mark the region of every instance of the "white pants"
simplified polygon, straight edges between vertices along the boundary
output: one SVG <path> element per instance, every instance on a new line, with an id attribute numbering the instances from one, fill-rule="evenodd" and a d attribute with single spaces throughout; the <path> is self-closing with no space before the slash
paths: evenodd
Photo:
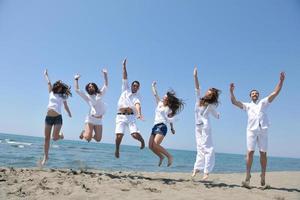
<path id="1" fill-rule="evenodd" d="M 256 143 L 260 151 L 263 152 L 267 152 L 268 146 L 268 133 L 267 129 L 260 129 L 255 131 L 247 130 L 247 150 L 250 151 L 255 151 Z"/>
<path id="2" fill-rule="evenodd" d="M 198 170 L 202 171 L 202 169 L 204 173 L 210 173 L 213 169 L 215 162 L 215 156 L 214 149 L 212 141 L 211 129 L 209 128 L 203 128 L 203 125 L 196 125 L 195 130 L 196 139 L 197 145 L 197 153 L 196 160 L 194 166 L 194 170 Z"/>
<path id="3" fill-rule="evenodd" d="M 133 132 L 134 133 L 138 132 L 139 134 L 139 131 L 136 125 L 136 120 L 135 115 L 117 115 L 116 118 L 116 124 L 115 133 L 119 133 L 124 134 L 124 133 L 127 127 L 132 135 Z"/>

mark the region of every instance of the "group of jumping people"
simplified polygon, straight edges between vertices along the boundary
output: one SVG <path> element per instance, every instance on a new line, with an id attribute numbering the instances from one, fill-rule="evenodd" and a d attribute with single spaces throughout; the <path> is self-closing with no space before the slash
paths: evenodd
<path id="1" fill-rule="evenodd" d="M 246 167 L 247 169 L 245 181 L 242 182 L 243 186 L 249 187 L 251 175 L 251 168 L 256 145 L 258 146 L 260 154 L 261 172 L 261 185 L 265 186 L 265 178 L 267 162 L 268 133 L 269 123 L 266 112 L 269 105 L 279 93 L 283 85 L 285 77 L 285 73 L 281 71 L 279 81 L 272 93 L 259 101 L 259 92 L 255 89 L 250 92 L 251 103 L 237 101 L 234 94 L 235 87 L 233 83 L 230 84 L 230 94 L 232 104 L 247 112 L 248 117 L 247 134 L 247 152 Z M 196 66 L 193 73 L 195 85 L 196 100 L 195 107 L 195 132 L 197 148 L 197 154 L 192 175 L 193 178 L 198 172 L 203 172 L 202 180 L 207 180 L 214 167 L 215 161 L 215 154 L 211 131 L 210 114 L 219 120 L 220 116 L 216 109 L 219 103 L 220 90 L 216 88 L 209 88 L 202 96 L 198 76 L 198 71 Z M 122 73 L 122 92 L 118 100 L 115 131 L 116 135 L 115 144 L 115 157 L 120 158 L 120 145 L 126 129 L 128 129 L 132 137 L 140 142 L 140 149 L 145 148 L 145 142 L 136 124 L 137 119 L 143 120 L 139 91 L 140 85 L 139 81 L 134 80 L 129 88 L 126 64 L 128 59 L 124 59 Z M 173 161 L 173 157 L 161 144 L 168 131 L 168 125 L 173 135 L 176 132 L 173 125 L 175 117 L 184 107 L 184 103 L 182 99 L 178 98 L 173 90 L 168 90 L 163 97 L 159 97 L 156 87 L 156 80 L 152 84 L 152 91 L 157 105 L 155 112 L 154 125 L 152 129 L 148 144 L 149 148 L 159 159 L 158 166 L 161 166 L 165 157 L 168 159 L 167 166 L 171 166 Z M 85 87 L 85 92 L 80 89 L 79 84 L 80 74 L 74 75 L 74 84 L 76 93 L 89 105 L 89 112 L 86 117 L 84 130 L 80 133 L 79 138 L 90 142 L 93 138 L 96 142 L 100 142 L 102 137 L 102 119 L 105 114 L 106 109 L 106 105 L 103 101 L 103 97 L 108 89 L 108 73 L 106 69 L 103 69 L 104 85 L 100 88 L 94 83 L 88 83 Z M 52 84 L 50 81 L 47 69 L 44 73 L 48 85 L 49 99 L 47 114 L 45 120 L 45 131 L 44 156 L 40 163 L 43 167 L 49 159 L 48 155 L 51 133 L 54 141 L 65 138 L 61 130 L 63 122 L 61 111 L 62 104 L 70 117 L 72 117 L 71 112 L 66 101 L 72 94 L 68 85 L 59 80 Z"/>

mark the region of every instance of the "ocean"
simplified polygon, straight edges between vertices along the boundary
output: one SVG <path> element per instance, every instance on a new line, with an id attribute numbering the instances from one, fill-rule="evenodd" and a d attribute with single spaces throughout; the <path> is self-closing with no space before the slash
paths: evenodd
<path id="1" fill-rule="evenodd" d="M 111 144 L 77 141 L 65 140 L 55 142 L 51 141 L 49 156 L 49 160 L 45 168 L 57 168 L 80 169 L 86 170 L 91 169 L 114 171 L 127 171 L 162 172 L 190 172 L 192 171 L 196 155 L 196 151 L 178 150 L 168 150 L 174 156 L 174 161 L 172 167 L 166 167 L 167 158 L 165 159 L 162 167 L 158 167 L 158 158 L 147 148 L 141 150 L 136 146 L 121 145 L 120 159 L 114 158 L 114 150 L 115 146 Z M 43 150 L 44 138 L 38 137 L 0 133 L 0 167 L 10 167 L 25 168 L 36 167 L 38 162 L 43 156 Z M 216 163 L 213 173 L 226 173 L 245 172 L 245 156 L 234 154 L 216 153 Z M 288 158 L 268 157 L 268 171 L 300 171 L 300 159 L 292 158 Z M 252 171 L 260 172 L 259 157 L 255 156 L 253 164 Z"/>

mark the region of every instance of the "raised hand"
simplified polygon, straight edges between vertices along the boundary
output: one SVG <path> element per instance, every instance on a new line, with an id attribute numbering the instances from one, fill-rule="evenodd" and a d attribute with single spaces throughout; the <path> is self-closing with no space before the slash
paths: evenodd
<path id="1" fill-rule="evenodd" d="M 230 91 L 232 94 L 235 88 L 234 83 L 231 83 L 230 86 Z"/>
<path id="2" fill-rule="evenodd" d="M 48 76 L 48 72 L 46 68 L 44 71 L 44 75 L 47 76 Z"/>
<path id="3" fill-rule="evenodd" d="M 127 56 L 123 61 L 123 66 L 126 67 L 127 60 Z"/>
<path id="4" fill-rule="evenodd" d="M 284 81 L 285 79 L 285 72 L 281 72 L 280 75 L 280 81 Z"/>
<path id="5" fill-rule="evenodd" d="M 156 83 L 157 85 L 156 81 L 153 81 L 152 83 L 152 87 L 156 87 Z"/>
<path id="6" fill-rule="evenodd" d="M 198 72 L 197 71 L 197 66 L 194 67 L 194 73 L 193 71 L 194 76 L 197 76 Z"/>
<path id="7" fill-rule="evenodd" d="M 81 76 L 82 75 L 76 74 L 74 77 L 75 80 L 78 80 Z"/>
<path id="8" fill-rule="evenodd" d="M 107 74 L 108 73 L 106 68 L 105 68 L 100 71 L 104 74 Z"/>

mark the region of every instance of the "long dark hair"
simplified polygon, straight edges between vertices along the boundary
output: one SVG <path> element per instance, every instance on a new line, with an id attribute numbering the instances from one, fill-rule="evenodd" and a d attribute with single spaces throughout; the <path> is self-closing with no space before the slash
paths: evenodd
<path id="1" fill-rule="evenodd" d="M 52 87 L 52 91 L 54 94 L 58 94 L 61 97 L 65 99 L 66 99 L 70 96 L 72 96 L 71 90 L 70 92 L 71 87 L 64 83 L 60 80 L 59 80 L 55 82 Z M 60 87 L 61 89 L 59 92 Z"/>
<path id="2" fill-rule="evenodd" d="M 206 106 L 210 104 L 212 104 L 218 106 L 219 102 L 219 100 L 218 99 L 221 92 L 221 90 L 214 88 L 210 88 L 209 90 L 211 91 L 212 95 L 210 96 L 205 95 L 205 96 L 200 99 L 200 106 Z"/>
<path id="3" fill-rule="evenodd" d="M 176 97 L 176 93 L 172 90 L 171 90 L 169 91 L 168 91 L 166 95 L 167 95 L 168 101 L 168 106 L 171 110 L 172 111 L 171 116 L 173 116 L 177 114 L 178 113 L 183 110 L 184 106 L 184 104 L 183 100 Z"/>
<path id="4" fill-rule="evenodd" d="M 86 92 L 90 95 L 92 95 L 100 93 L 100 91 L 97 85 L 98 84 L 96 84 L 92 82 L 91 82 L 87 84 L 85 88 Z M 89 85 L 91 85 L 95 88 L 95 92 L 94 93 L 90 93 L 88 89 Z"/>

